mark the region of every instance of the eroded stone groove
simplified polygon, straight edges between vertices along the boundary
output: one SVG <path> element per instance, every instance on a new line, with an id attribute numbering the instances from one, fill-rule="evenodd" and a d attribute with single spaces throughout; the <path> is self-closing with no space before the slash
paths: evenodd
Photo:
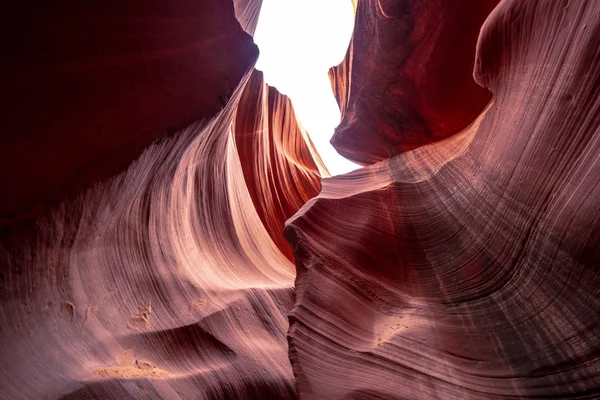
<path id="1" fill-rule="evenodd" d="M 443 140 L 433 142 L 429 131 L 407 129 L 430 124 L 424 113 L 413 119 L 420 97 L 407 96 L 415 90 L 412 79 L 395 80 L 395 92 L 407 97 L 397 103 L 393 91 L 382 91 L 387 69 L 397 52 L 373 58 L 359 50 L 372 43 L 372 31 L 389 39 L 377 42 L 382 50 L 391 41 L 392 27 L 411 27 L 394 46 L 401 46 L 422 23 L 418 20 L 445 10 L 439 3 L 432 13 L 410 13 L 406 2 L 359 2 L 356 31 L 346 61 L 331 73 L 346 114 L 334 145 L 365 163 L 379 162 L 348 175 L 323 180 L 321 193 L 288 222 L 286 235 L 295 248 L 298 267 L 296 302 L 290 318 L 290 354 L 301 398 L 332 399 L 364 398 L 417 399 L 594 398 L 599 395 L 599 285 L 600 281 L 598 239 L 600 226 L 599 101 L 600 89 L 599 4 L 595 2 L 502 1 L 478 32 L 474 74 L 476 82 L 493 93 L 493 103 L 473 124 Z M 419 71 L 425 86 L 434 83 L 449 63 L 426 65 Z M 457 122 L 479 108 L 465 100 L 451 104 Z M 426 47 L 444 46 L 452 34 L 425 43 Z M 423 50 L 417 46 L 403 56 L 407 64 Z M 384 144 L 394 150 L 387 153 L 370 142 Z M 410 138 L 418 148 L 410 151 L 405 145 Z M 384 108 L 380 102 L 398 108 L 398 113 Z M 415 9 L 427 2 L 410 2 Z M 441 96 L 439 105 L 453 98 Z M 457 16 L 447 21 L 457 27 Z M 434 90 L 421 95 L 443 95 Z"/>
<path id="2" fill-rule="evenodd" d="M 412 1 L 357 0 L 355 32 L 344 63 L 331 70 L 332 85 L 344 117 L 333 141 L 341 153 L 367 166 L 346 175 L 321 180 L 324 166 L 297 121 L 289 100 L 267 86 L 253 66 L 258 53 L 251 40 L 262 1 L 67 1 L 6 6 L 3 16 L 4 128 L 0 141 L 0 179 L 5 190 L 0 206 L 0 399 L 540 399 L 594 399 L 599 397 L 600 183 L 600 3 L 592 0 Z"/>

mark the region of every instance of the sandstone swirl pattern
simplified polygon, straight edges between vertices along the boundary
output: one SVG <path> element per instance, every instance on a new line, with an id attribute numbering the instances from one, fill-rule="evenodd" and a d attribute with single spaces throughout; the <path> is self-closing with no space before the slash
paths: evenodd
<path id="1" fill-rule="evenodd" d="M 598 398 L 600 394 L 600 331 L 599 322 L 600 268 L 600 124 L 600 3 L 593 1 L 530 1 L 504 0 L 491 13 L 479 33 L 474 74 L 477 83 L 493 92 L 493 102 L 466 128 L 444 140 L 422 146 L 402 153 L 345 176 L 324 179 L 322 192 L 287 223 L 286 235 L 294 246 L 297 266 L 296 301 L 291 314 L 290 354 L 301 399 L 417 399 Z M 361 96 L 365 91 L 341 87 L 343 102 L 360 105 L 360 114 L 378 115 L 382 107 Z M 409 99 L 393 105 L 400 122 L 394 136 L 400 141 L 415 134 L 402 129 L 412 121 L 402 120 L 414 107 Z M 365 25 L 379 27 L 382 3 L 364 1 L 357 6 L 368 8 Z M 357 159 L 373 160 L 372 147 L 358 146 L 342 137 L 335 143 L 343 149 L 350 145 Z M 347 108 L 342 126 L 365 123 Z M 363 139 L 382 132 L 365 129 L 355 133 Z M 352 68 L 351 83 L 368 79 Z M 349 52 L 355 64 L 367 55 Z M 354 49 L 359 49 L 360 30 L 355 33 Z M 468 103 L 459 101 L 454 108 L 467 107 Z"/>
<path id="2" fill-rule="evenodd" d="M 331 178 L 296 118 L 289 100 L 265 84 L 261 73 L 252 69 L 258 53 L 251 40 L 262 1 L 147 0 L 65 1 L 10 4 L 2 17 L 4 126 L 0 140 L 0 181 L 4 189 L 0 211 L 0 399 L 596 399 L 600 397 L 600 5 L 596 0 L 356 0 L 356 29 L 345 60 L 329 72 L 343 119 L 332 141 L 341 153 L 366 166 L 352 173 Z"/>
<path id="3" fill-rule="evenodd" d="M 0 28 L 0 44 L 3 50 L 0 83 L 2 90 L 3 129 L 0 135 L 0 183 L 8 193 L 0 197 L 0 226 L 16 219 L 33 217 L 54 204 L 122 171 L 156 139 L 175 132 L 200 119 L 213 117 L 224 106 L 245 73 L 256 60 L 258 50 L 236 22 L 232 3 L 225 1 L 163 0 L 89 0 L 84 4 L 77 0 L 45 1 L 35 0 L 8 4 L 3 7 Z"/>
<path id="4" fill-rule="evenodd" d="M 187 398 L 193 399 L 296 398 L 291 366 L 287 354 L 287 313 L 293 302 L 294 267 L 290 249 L 281 236 L 284 221 L 320 189 L 320 175 L 288 100 L 263 84 L 262 75 L 252 72 L 257 50 L 234 19 L 234 7 L 187 3 L 187 16 L 158 9 L 152 16 L 151 2 L 143 6 L 132 2 L 115 5 L 109 16 L 88 27 L 95 36 L 107 19 L 121 28 L 97 40 L 141 40 L 141 48 L 148 50 L 157 40 L 165 44 L 171 62 L 161 66 L 144 65 L 147 59 L 161 59 L 161 54 L 133 53 L 126 62 L 145 68 L 154 79 L 145 83 L 146 102 L 157 106 L 143 109 L 144 119 L 130 132 L 123 132 L 124 115 L 97 108 L 95 117 L 124 137 L 102 136 L 106 146 L 94 148 L 96 130 L 84 131 L 75 143 L 65 141 L 65 129 L 44 132 L 53 145 L 45 149 L 55 157 L 61 152 L 92 152 L 101 159 L 95 169 L 106 175 L 113 158 L 121 162 L 136 149 L 126 141 L 128 135 L 151 144 L 156 130 L 188 125 L 187 113 L 171 114 L 171 108 L 199 110 L 194 118 L 207 117 L 152 144 L 125 172 L 106 182 L 98 184 L 34 220 L 15 222 L 9 213 L 0 241 L 0 359 L 0 399 L 128 399 Z M 184 49 L 186 55 L 196 60 L 188 69 L 177 64 L 180 49 L 168 42 L 171 37 L 191 38 L 178 30 L 192 25 L 222 30 Z M 126 97 L 132 86 L 119 86 L 119 75 L 105 75 L 75 66 L 73 79 L 83 81 L 101 80 L 87 95 L 101 95 L 107 87 L 115 89 L 114 98 Z M 39 183 L 17 168 L 14 179 L 23 179 L 9 196 L 31 215 L 44 211 L 28 208 Z M 201 84 L 199 94 L 217 103 L 217 114 L 195 96 L 187 97 L 177 90 L 191 93 L 196 72 L 201 80 L 232 85 L 229 92 Z M 68 171 L 56 168 L 47 172 L 59 181 L 85 186 L 98 177 L 84 168 L 75 179 Z M 268 221 L 259 184 L 269 184 L 268 200 L 280 207 L 277 227 Z M 142 41 L 136 30 L 124 29 L 131 24 L 147 24 L 157 30 Z M 50 167 L 30 153 L 17 153 L 13 153 L 37 168 Z M 48 205 L 65 189 L 34 200 Z M 36 18 L 54 27 L 54 17 L 41 12 Z M 187 82 L 191 87 L 164 86 L 165 82 Z M 31 94 L 51 95 L 44 85 Z M 263 155 L 262 143 L 274 143 Z M 122 60 L 107 54 L 106 63 Z M 35 127 L 27 125 L 22 128 L 36 135 Z M 167 110 L 160 107 L 163 101 L 173 102 Z M 57 101 L 56 109 L 72 100 Z M 70 159 L 65 159 L 66 167 L 75 168 Z M 56 64 L 67 63 L 54 54 Z M 117 155 L 107 150 L 121 146 Z M 235 60 L 233 66 L 227 66 L 229 56 Z M 64 114 L 74 120 L 81 115 Z M 256 173 L 250 168 L 256 160 Z"/>
<path id="5" fill-rule="evenodd" d="M 126 172 L 105 184 L 100 184 L 33 223 L 13 226 L 3 238 L 0 254 L 2 265 L 2 342 L 1 397 L 9 399 L 61 398 L 291 398 L 295 393 L 292 372 L 287 355 L 287 313 L 293 301 L 294 266 L 275 245 L 252 205 L 233 138 L 232 122 L 240 94 L 235 94 L 229 106 L 213 119 L 191 125 L 176 136 L 151 146 Z M 294 183 L 300 189 L 302 180 Z"/>

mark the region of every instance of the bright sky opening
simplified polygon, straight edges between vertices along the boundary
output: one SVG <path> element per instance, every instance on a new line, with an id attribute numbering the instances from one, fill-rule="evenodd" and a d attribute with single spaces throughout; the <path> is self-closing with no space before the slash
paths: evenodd
<path id="1" fill-rule="evenodd" d="M 263 0 L 262 7 L 254 39 L 260 50 L 260 55 L 256 67 L 263 72 L 266 83 L 277 88 L 279 92 L 289 96 L 293 104 L 296 115 L 308 133 L 323 161 L 332 175 L 342 174 L 360 167 L 339 155 L 329 142 L 340 119 L 340 111 L 332 91 L 328 75 L 328 69 L 342 62 L 348 47 L 354 26 L 354 9 L 351 0 Z"/>

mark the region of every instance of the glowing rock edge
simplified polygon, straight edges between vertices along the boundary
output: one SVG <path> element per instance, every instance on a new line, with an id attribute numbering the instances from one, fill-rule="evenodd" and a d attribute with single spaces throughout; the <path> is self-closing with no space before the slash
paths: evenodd
<path id="1" fill-rule="evenodd" d="M 261 73 L 252 69 L 259 52 L 252 40 L 261 1 L 158 0 L 66 1 L 8 4 L 2 14 L 3 130 L 0 139 L 0 226 L 0 399 L 598 399 L 600 393 L 600 2 L 593 0 L 356 0 L 356 26 L 345 60 L 329 73 L 343 115 L 332 141 L 339 152 L 365 167 L 331 179 L 302 126 L 298 126 L 290 100 L 265 84 Z"/>

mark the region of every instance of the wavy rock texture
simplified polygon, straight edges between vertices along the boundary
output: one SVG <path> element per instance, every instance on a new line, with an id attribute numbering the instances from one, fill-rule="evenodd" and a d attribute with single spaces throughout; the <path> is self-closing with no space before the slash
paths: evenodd
<path id="1" fill-rule="evenodd" d="M 225 104 L 244 74 L 256 60 L 258 52 L 250 37 L 241 30 L 230 2 L 205 0 L 145 0 L 91 1 L 64 0 L 15 2 L 2 6 L 0 37 L 2 72 L 0 79 L 2 90 L 3 128 L 0 137 L 0 185 L 8 190 L 0 199 L 0 226 L 18 218 L 35 216 L 51 205 L 123 170 L 156 139 L 180 129 L 197 120 L 214 116 Z"/>
<path id="2" fill-rule="evenodd" d="M 247 33 L 253 36 L 256 30 L 262 5 L 262 0 L 233 0 L 235 11 L 235 15 L 241 26 Z"/>
<path id="3" fill-rule="evenodd" d="M 226 108 L 215 119 L 193 125 L 176 136 L 153 145 L 122 175 L 83 194 L 74 201 L 65 202 L 49 216 L 30 224 L 13 225 L 3 237 L 0 254 L 2 272 L 0 352 L 2 360 L 11 360 L 0 365 L 0 397 L 10 399 L 63 398 L 295 398 L 292 372 L 287 355 L 287 313 L 293 302 L 294 265 L 279 251 L 252 205 L 234 142 L 232 124 L 245 80 Z M 314 179 L 305 184 L 313 191 Z M 296 180 L 298 189 L 305 183 Z"/>
<path id="4" fill-rule="evenodd" d="M 262 74 L 251 69 L 257 53 L 251 42 L 261 1 L 65 2 L 7 5 L 2 26 L 5 103 L 7 125 L 0 138 L 1 183 L 8 191 L 0 204 L 0 360 L 0 399 L 539 399 L 595 399 L 600 397 L 600 249 L 600 3 L 594 0 L 355 1 L 358 23 L 345 61 L 331 71 L 332 84 L 344 115 L 333 141 L 341 153 L 368 166 L 346 175 L 321 180 L 328 174 L 286 98 L 264 84 Z"/>
<path id="5" fill-rule="evenodd" d="M 238 27 L 218 24 L 233 16 L 233 7 L 224 15 L 210 14 L 224 6 L 198 4 L 198 16 L 147 18 L 134 7 L 135 15 L 108 20 L 119 26 L 130 24 L 171 23 L 170 32 L 113 31 L 113 36 L 103 36 L 97 41 L 113 52 L 112 38 L 129 39 L 143 48 L 159 38 L 169 47 L 171 35 L 191 44 L 186 51 L 168 48 L 164 63 L 150 68 L 142 57 L 140 68 L 147 68 L 152 78 L 144 101 L 153 106 L 140 110 L 138 125 L 126 136 L 113 138 L 112 134 L 122 134 L 127 124 L 117 112 L 114 120 L 104 121 L 107 110 L 98 109 L 77 123 L 91 125 L 78 140 L 62 149 L 68 129 L 38 132 L 57 142 L 47 149 L 52 158 L 78 147 L 87 163 L 95 144 L 82 144 L 103 122 L 118 131 L 104 136 L 99 157 L 117 145 L 130 156 L 137 149 L 130 141 L 146 142 L 165 127 L 172 131 L 185 122 L 184 110 L 198 110 L 193 118 L 213 115 L 151 145 L 125 172 L 86 191 L 35 220 L 14 222 L 0 231 L 0 359 L 7 360 L 0 365 L 0 399 L 103 399 L 178 398 L 191 399 L 296 398 L 292 371 L 287 352 L 287 312 L 293 304 L 294 267 L 289 247 L 282 237 L 283 222 L 320 190 L 320 161 L 311 159 L 312 145 L 296 122 L 289 100 L 264 84 L 262 74 L 251 71 L 255 48 Z M 113 159 L 95 166 L 100 175 L 83 173 L 75 178 L 61 170 L 36 171 L 46 160 L 34 161 L 31 169 L 14 174 L 28 194 L 37 193 L 37 181 L 25 180 L 30 172 L 49 174 L 74 186 L 65 191 L 55 181 L 45 182 L 57 190 L 37 200 L 48 203 L 52 197 L 74 192 L 113 170 Z M 172 87 L 171 95 L 184 97 L 164 110 L 159 107 L 174 98 L 158 89 L 169 82 L 191 85 Z M 96 69 L 80 71 L 75 63 L 73 79 L 79 83 L 97 78 Z M 61 91 L 52 107 L 68 110 L 71 94 Z M 107 94 L 104 80 L 86 94 L 93 98 Z M 138 89 L 125 86 L 110 94 L 118 98 Z M 92 21 L 91 31 L 108 21 L 104 17 Z M 196 59 L 181 70 L 180 57 Z M 103 59 L 89 61 L 89 66 L 103 67 Z M 192 28 L 210 16 L 215 22 Z M 226 82 L 234 92 L 216 90 Z M 68 15 L 65 20 L 80 23 L 79 16 Z M 81 117 L 76 110 L 66 115 L 73 120 Z M 75 168 L 75 160 L 65 160 L 66 168 Z M 226 47 L 207 57 L 211 47 Z M 25 196 L 17 192 L 14 196 L 28 205 Z M 224 30 L 212 37 L 211 27 Z M 178 90 L 197 93 L 188 98 Z M 137 64 L 134 56 L 122 62 Z M 246 74 L 236 75 L 239 68 L 246 68 Z M 206 75 L 192 79 L 193 73 Z M 217 115 L 214 107 L 224 107 Z M 127 158 L 114 156 L 121 163 Z"/>
<path id="6" fill-rule="evenodd" d="M 375 129 L 368 121 L 384 124 L 388 121 L 365 103 L 374 97 L 362 97 L 374 89 L 353 86 L 356 79 L 366 79 L 355 66 L 361 57 L 382 61 L 371 69 L 386 68 L 390 58 L 358 54 L 357 40 L 364 36 L 360 26 L 379 27 L 386 16 L 404 21 L 436 14 L 405 15 L 405 8 L 387 12 L 389 4 L 358 2 L 357 30 L 350 55 L 354 62 L 340 69 L 347 72 L 351 66 L 352 86 L 337 86 L 346 91 L 345 125 L 334 142 L 342 152 L 352 152 L 355 158 L 369 163 L 385 156 L 367 143 L 382 143 L 381 134 L 395 139 L 394 150 L 402 153 L 347 175 L 324 180 L 321 193 L 288 222 L 286 236 L 294 246 L 297 267 L 296 300 L 290 319 L 290 354 L 301 399 L 497 399 L 518 398 L 595 399 L 600 397 L 600 270 L 600 161 L 600 3 L 593 1 L 537 1 L 503 0 L 487 19 L 478 38 L 474 79 L 494 94 L 493 103 L 461 132 L 410 151 L 402 145 L 406 127 L 422 120 L 402 111 L 392 114 L 398 123 L 390 134 Z M 456 129 L 487 100 L 486 94 L 474 88 L 469 91 L 479 102 L 457 102 L 451 108 Z M 393 91 L 377 92 L 377 97 L 396 105 L 395 93 L 414 93 L 413 81 L 400 80 Z M 433 70 L 444 66 L 424 65 L 423 73 Z M 397 38 L 395 48 L 403 43 L 408 34 Z M 356 137 L 345 135 L 350 123 Z M 357 147 L 355 137 L 369 142 Z"/>
<path id="7" fill-rule="evenodd" d="M 295 398 L 291 367 L 286 352 L 287 311 L 292 306 L 294 268 L 269 235 L 273 235 L 252 206 L 252 200 L 239 161 L 258 156 L 241 148 L 238 155 L 232 121 L 236 113 L 259 104 L 274 122 L 279 112 L 285 122 L 289 103 L 272 90 L 277 110 L 243 89 L 249 74 L 226 108 L 215 119 L 193 125 L 176 136 L 153 145 L 126 172 L 108 183 L 98 185 L 73 201 L 63 203 L 53 214 L 30 224 L 13 225 L 2 240 L 2 329 L 0 337 L 3 360 L 13 360 L 0 366 L 2 398 L 195 398 Z M 308 193 L 319 191 L 315 171 L 301 175 L 283 177 L 300 192 L 304 186 Z M 279 161 L 280 171 L 310 171 L 314 164 L 303 166 L 301 160 L 292 161 L 273 147 L 270 154 Z M 287 144 L 279 130 L 283 125 L 270 126 L 277 143 L 288 149 L 302 147 L 289 129 L 285 131 L 294 145 Z M 249 141 L 262 128 L 245 126 Z M 254 74 L 252 78 L 261 90 L 264 86 L 261 75 Z M 284 197 L 284 188 L 273 187 L 273 197 Z M 293 203 L 285 203 L 285 211 L 294 214 Z M 270 140 L 264 135 L 255 140 Z"/>
<path id="8" fill-rule="evenodd" d="M 243 107 L 239 107 L 235 121 L 235 142 L 240 155 L 242 168 L 247 186 L 254 205 L 263 223 L 272 239 L 283 253 L 293 262 L 293 255 L 289 245 L 283 236 L 284 223 L 311 198 L 317 195 L 320 190 L 321 171 L 327 175 L 327 171 L 306 133 L 297 122 L 290 100 L 265 84 L 262 72 L 255 70 L 247 84 L 241 100 Z"/>
<path id="9" fill-rule="evenodd" d="M 342 120 L 332 139 L 332 143 L 339 153 L 358 163 L 369 164 L 383 160 L 402 152 L 445 138 L 465 128 L 482 111 L 492 95 L 473 81 L 472 74 L 478 32 L 484 20 L 499 0 L 466 1 L 462 0 L 365 0 L 357 2 L 355 29 L 347 55 L 341 65 L 331 70 L 330 75 L 342 114 Z"/>

